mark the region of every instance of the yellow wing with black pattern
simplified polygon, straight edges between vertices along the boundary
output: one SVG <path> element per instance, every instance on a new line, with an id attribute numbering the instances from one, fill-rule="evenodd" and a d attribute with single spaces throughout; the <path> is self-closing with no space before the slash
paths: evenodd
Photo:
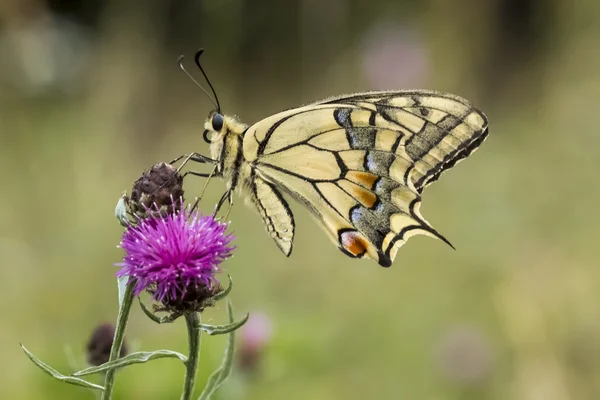
<path id="1" fill-rule="evenodd" d="M 360 93 L 326 100 L 271 116 L 249 127 L 243 137 L 243 157 L 251 167 L 255 201 L 273 237 L 285 254 L 290 254 L 294 227 L 292 213 L 278 191 L 287 193 L 306 206 L 319 221 L 334 242 L 349 256 L 371 258 L 383 266 L 390 266 L 399 247 L 411 236 L 421 234 L 435 237 L 451 244 L 423 218 L 419 211 L 422 190 L 447 170 L 476 150 L 489 133 L 486 116 L 461 97 L 433 91 L 415 90 Z"/>

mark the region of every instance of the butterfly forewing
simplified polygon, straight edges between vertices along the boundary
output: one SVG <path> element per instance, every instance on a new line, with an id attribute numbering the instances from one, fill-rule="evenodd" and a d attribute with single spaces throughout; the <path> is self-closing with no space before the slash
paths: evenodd
<path id="1" fill-rule="evenodd" d="M 366 110 L 371 110 L 369 126 L 385 127 L 391 124 L 391 129 L 401 132 L 405 137 L 401 141 L 406 153 L 414 163 L 413 183 L 419 192 L 427 185 L 436 180 L 443 171 L 448 169 L 467 156 L 478 147 L 488 134 L 486 117 L 466 100 L 458 96 L 440 92 L 420 90 L 422 91 L 380 92 L 360 94 L 329 100 L 323 103 L 336 102 L 354 104 Z"/>
<path id="2" fill-rule="evenodd" d="M 487 121 L 484 114 L 472 107 L 468 101 L 457 96 L 430 91 L 400 91 L 396 92 L 372 92 L 329 99 L 303 107 L 282 112 L 261 121 L 246 130 L 243 140 L 243 157 L 251 165 L 255 201 L 269 232 L 287 256 L 293 239 L 293 218 L 288 205 L 278 192 L 285 192 L 305 205 L 320 222 L 331 238 L 343 252 L 353 257 L 369 257 L 385 267 L 391 264 L 398 248 L 412 235 L 423 234 L 446 240 L 424 220 L 419 211 L 422 189 L 477 148 L 487 135 Z"/>

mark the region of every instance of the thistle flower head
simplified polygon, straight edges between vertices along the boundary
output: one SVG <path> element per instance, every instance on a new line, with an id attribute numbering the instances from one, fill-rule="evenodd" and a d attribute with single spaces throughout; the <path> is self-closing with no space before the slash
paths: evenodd
<path id="1" fill-rule="evenodd" d="M 220 271 L 219 264 L 230 256 L 234 248 L 231 244 L 234 236 L 225 232 L 229 224 L 219 222 L 211 215 L 204 215 L 183 207 L 174 213 L 163 216 L 158 213 L 150 213 L 148 218 L 140 220 L 138 224 L 131 226 L 124 232 L 120 246 L 125 252 L 122 262 L 116 265 L 121 267 L 116 276 L 129 276 L 135 286 L 134 293 L 138 296 L 143 290 L 148 290 L 156 300 L 169 305 L 189 299 L 189 293 L 213 293 L 220 285 L 214 274 Z"/>

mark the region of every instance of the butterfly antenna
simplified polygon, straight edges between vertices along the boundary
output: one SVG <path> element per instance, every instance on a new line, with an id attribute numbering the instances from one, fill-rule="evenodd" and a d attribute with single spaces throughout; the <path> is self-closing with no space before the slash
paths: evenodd
<path id="1" fill-rule="evenodd" d="M 220 114 L 220 105 L 202 85 L 187 71 L 183 65 L 184 56 L 180 55 L 178 59 L 178 64 L 181 70 L 204 92 L 215 105 L 219 111 L 218 111 Z M 212 86 L 209 81 L 209 84 L 214 94 L 214 88 L 213 90 Z M 206 77 L 203 70 L 202 72 L 205 77 Z M 216 93 L 215 96 L 216 98 Z"/>
<path id="2" fill-rule="evenodd" d="M 215 90 L 203 68 L 200 63 L 200 57 L 203 53 L 205 49 L 200 49 L 196 52 L 195 57 L 195 62 L 198 67 L 203 75 L 210 88 L 211 89 L 214 96 L 214 101 L 217 107 L 217 111 L 220 115 L 221 113 L 220 104 Z"/>

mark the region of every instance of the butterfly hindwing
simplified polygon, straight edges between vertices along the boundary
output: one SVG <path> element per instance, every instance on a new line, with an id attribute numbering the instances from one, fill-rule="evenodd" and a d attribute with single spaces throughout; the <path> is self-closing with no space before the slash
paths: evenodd
<path id="1" fill-rule="evenodd" d="M 281 190 L 306 206 L 321 224 L 332 240 L 348 255 L 354 257 L 361 257 L 366 256 L 378 260 L 380 255 L 384 256 L 381 250 L 375 243 L 381 242 L 378 237 L 383 235 L 367 236 L 371 231 L 361 231 L 352 221 L 350 214 L 351 209 L 360 205 L 358 201 L 345 193 L 338 185 L 325 181 L 315 181 L 307 180 L 293 174 L 289 174 L 283 170 L 264 165 L 262 168 L 257 169 L 258 174 L 273 182 L 286 181 L 286 186 L 278 184 L 274 190 Z M 276 222 L 275 226 L 281 225 Z"/>
<path id="2" fill-rule="evenodd" d="M 286 192 L 308 207 L 343 252 L 354 257 L 369 257 L 384 266 L 390 266 L 398 249 L 411 235 L 424 234 L 446 240 L 423 219 L 419 212 L 422 189 L 477 148 L 487 134 L 487 122 L 485 116 L 460 97 L 429 91 L 374 92 L 331 99 L 274 115 L 248 128 L 243 138 L 243 155 L 262 182 L 259 186 L 264 198 L 277 198 L 272 201 L 263 200 L 258 206 L 272 235 L 286 254 L 277 237 L 284 235 L 291 251 L 293 235 L 293 218 L 279 192 Z"/>
<path id="3" fill-rule="evenodd" d="M 258 210 L 265 224 L 268 233 L 274 239 L 278 246 L 286 256 L 290 256 L 292 249 L 295 225 L 292 213 L 287 203 L 280 193 L 269 183 L 258 177 L 252 178 L 252 188 L 254 195 L 253 199 Z"/>

